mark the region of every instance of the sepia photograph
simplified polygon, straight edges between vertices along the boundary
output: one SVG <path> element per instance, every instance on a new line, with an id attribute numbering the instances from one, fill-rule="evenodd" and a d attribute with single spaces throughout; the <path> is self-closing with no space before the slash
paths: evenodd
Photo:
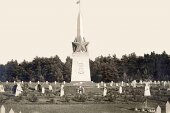
<path id="1" fill-rule="evenodd" d="M 170 113 L 170 0 L 0 0 L 0 113 Z"/>

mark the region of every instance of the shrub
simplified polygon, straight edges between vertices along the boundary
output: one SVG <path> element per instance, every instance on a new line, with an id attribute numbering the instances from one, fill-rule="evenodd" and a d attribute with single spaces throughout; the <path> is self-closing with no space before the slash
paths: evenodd
<path id="1" fill-rule="evenodd" d="M 5 103 L 5 100 L 8 98 L 6 96 L 2 95 L 0 95 L 0 103 Z"/>
<path id="2" fill-rule="evenodd" d="M 103 99 L 103 97 L 101 96 L 95 96 L 94 98 L 94 102 L 101 102 Z"/>
<path id="3" fill-rule="evenodd" d="M 21 96 L 16 96 L 14 99 L 14 101 L 19 102 L 22 100 L 22 96 L 20 95 Z"/>
<path id="4" fill-rule="evenodd" d="M 28 100 L 31 102 L 37 102 L 38 101 L 38 97 L 34 94 L 30 94 L 32 95 L 29 95 Z"/>
<path id="5" fill-rule="evenodd" d="M 116 96 L 114 96 L 110 93 L 108 93 L 108 94 L 105 98 L 105 100 L 112 102 L 114 102 L 116 100 Z"/>
<path id="6" fill-rule="evenodd" d="M 22 86 L 23 91 L 27 90 L 29 87 L 30 86 L 26 83 L 24 83 L 23 88 Z"/>
<path id="7" fill-rule="evenodd" d="M 63 96 L 63 97 L 65 101 L 66 102 L 70 102 L 70 98 L 66 95 Z"/>
<path id="8" fill-rule="evenodd" d="M 4 88 L 5 91 L 11 91 L 11 87 L 9 85 L 5 85 Z"/>
<path id="9" fill-rule="evenodd" d="M 55 103 L 54 97 L 53 99 L 52 97 L 49 101 L 49 103 L 52 103 L 50 104 Z"/>
<path id="10" fill-rule="evenodd" d="M 74 101 L 79 102 L 85 102 L 87 100 L 87 96 L 84 94 L 78 94 L 74 96 L 73 99 Z"/>
<path id="11" fill-rule="evenodd" d="M 28 92 L 27 91 L 23 91 L 22 94 L 23 96 L 27 96 L 28 94 Z"/>

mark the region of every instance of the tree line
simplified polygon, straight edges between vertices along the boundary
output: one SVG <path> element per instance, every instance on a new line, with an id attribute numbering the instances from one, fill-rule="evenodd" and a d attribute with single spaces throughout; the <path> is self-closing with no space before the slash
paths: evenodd
<path id="1" fill-rule="evenodd" d="M 108 82 L 112 81 L 117 82 L 121 81 L 130 82 L 133 80 L 170 80 L 170 55 L 168 55 L 165 51 L 160 54 L 156 54 L 155 52 L 151 52 L 150 54 L 144 54 L 144 56 L 136 56 L 135 52 L 128 55 L 123 55 L 122 58 L 117 58 L 116 55 L 101 56 L 97 57 L 93 62 L 93 60 L 89 60 L 90 64 L 91 78 L 92 81 L 97 82 L 102 82 L 100 81 Z M 71 78 L 72 59 L 69 57 L 67 57 L 65 62 L 62 62 L 58 56 L 56 54 L 56 56 L 48 58 L 41 57 L 43 58 L 38 57 L 34 58 L 34 60 L 30 62 L 24 61 L 20 63 L 19 64 L 16 60 L 12 60 L 8 62 L 4 65 L 0 63 L 0 81 L 10 81 L 8 82 L 17 81 L 34 81 L 32 82 L 40 81 L 45 82 L 43 81 L 55 82 L 53 81 L 61 82 L 63 81 L 70 82 Z"/>

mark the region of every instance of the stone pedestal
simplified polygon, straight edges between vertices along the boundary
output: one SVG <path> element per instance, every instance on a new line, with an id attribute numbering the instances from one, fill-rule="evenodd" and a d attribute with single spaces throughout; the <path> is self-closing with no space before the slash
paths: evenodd
<path id="1" fill-rule="evenodd" d="M 91 81 L 90 71 L 89 62 L 89 57 L 88 52 L 74 52 L 72 55 L 72 60 L 73 58 L 72 65 L 72 71 L 71 78 L 71 82 L 76 81 Z"/>

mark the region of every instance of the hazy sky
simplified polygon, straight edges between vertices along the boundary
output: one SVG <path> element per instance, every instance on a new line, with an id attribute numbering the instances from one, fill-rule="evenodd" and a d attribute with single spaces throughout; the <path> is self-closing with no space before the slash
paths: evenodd
<path id="1" fill-rule="evenodd" d="M 89 49 L 90 58 L 93 59 L 98 56 L 102 55 L 115 54 L 120 58 L 122 55 L 127 54 L 134 52 L 138 55 L 142 55 L 145 53 L 149 53 L 154 50 L 156 53 L 160 53 L 165 50 L 169 55 L 170 53 L 170 0 L 82 0 L 82 7 L 84 30 L 84 35 L 86 40 L 90 42 Z M 78 5 L 76 5 L 76 0 L 0 0 L 0 63 L 3 64 L 12 59 L 16 59 L 20 62 L 24 60 L 31 61 L 35 56 L 44 57 L 48 57 L 57 55 L 64 61 L 67 56 L 71 56 L 72 52 L 72 42 L 76 35 L 76 22 L 78 10 Z"/>

